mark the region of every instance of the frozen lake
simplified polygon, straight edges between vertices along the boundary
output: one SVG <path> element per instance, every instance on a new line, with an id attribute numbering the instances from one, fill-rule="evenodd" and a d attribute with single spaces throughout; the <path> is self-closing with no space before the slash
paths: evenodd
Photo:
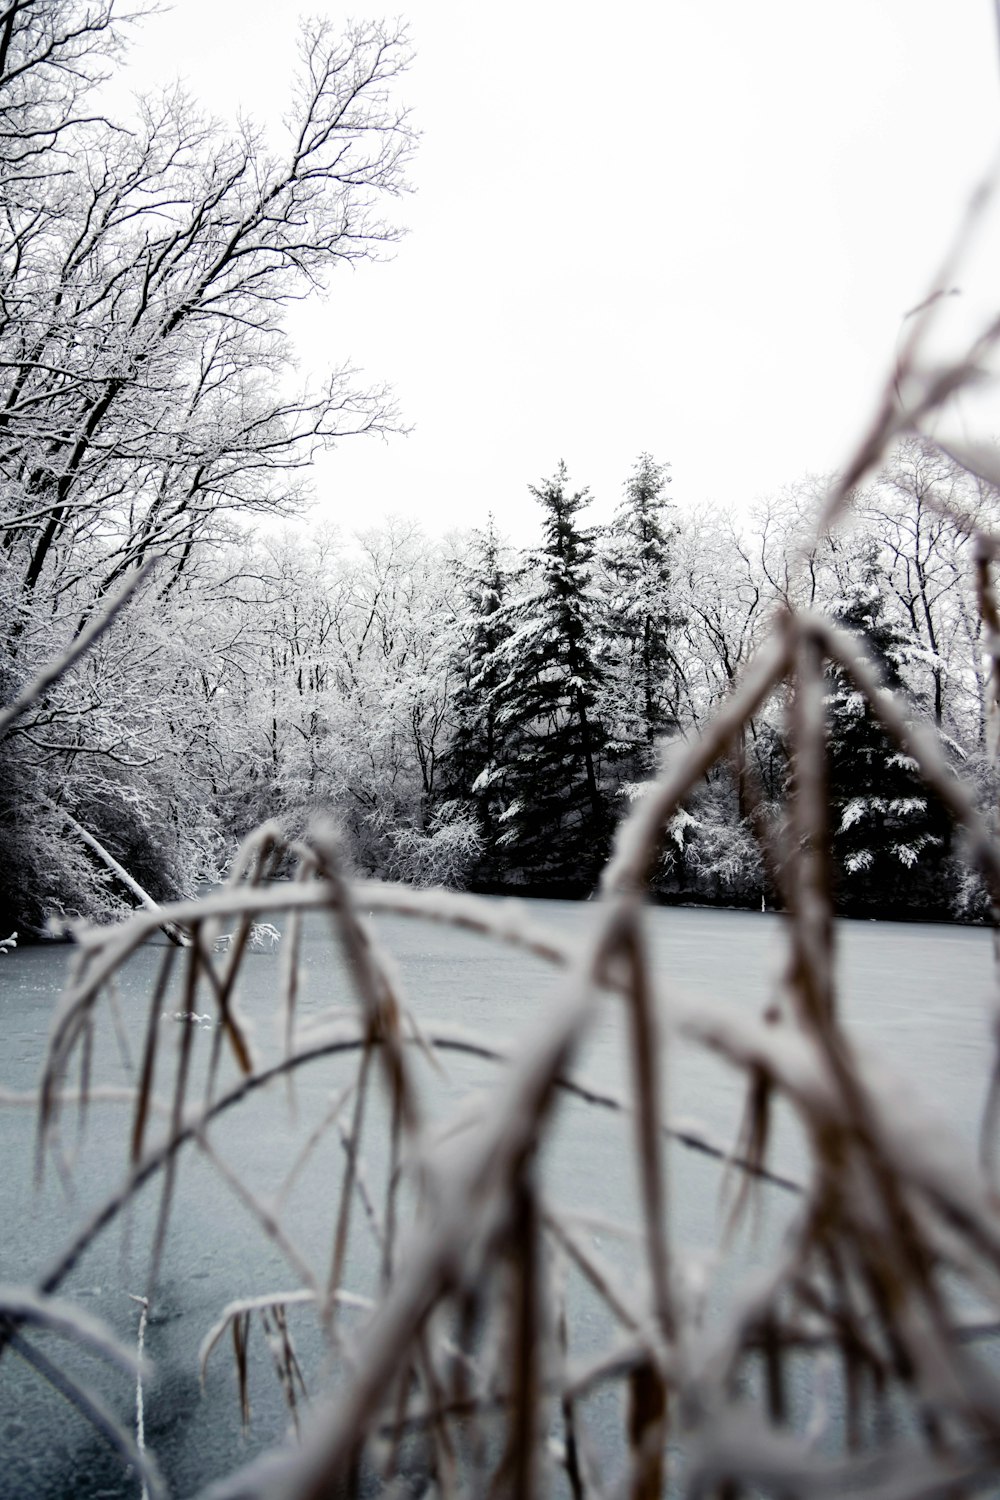
<path id="1" fill-rule="evenodd" d="M 146 1391 L 146 1437 L 176 1494 L 185 1495 L 283 1433 L 287 1422 L 262 1340 L 251 1363 L 254 1429 L 243 1439 L 228 1346 L 215 1354 L 203 1395 L 196 1375 L 198 1343 L 230 1299 L 294 1286 L 292 1274 L 215 1173 L 189 1153 L 183 1160 L 156 1314 L 146 1344 L 159 1375 Z M 946 1125 L 973 1142 L 989 1071 L 995 990 L 990 933 L 955 927 L 841 921 L 838 925 L 841 1005 L 853 1038 L 911 1084 Z M 377 930 L 396 960 L 409 1004 L 426 1030 L 436 1022 L 514 1045 L 541 1021 L 558 984 L 559 974 L 517 950 L 401 918 L 378 919 Z M 108 1103 L 92 1107 L 81 1143 L 67 1118 L 64 1147 L 77 1158 L 71 1185 L 49 1170 L 39 1193 L 32 1190 L 33 1117 L 17 1107 L 1 1111 L 0 1282 L 27 1282 L 47 1264 L 73 1228 L 120 1180 L 127 1148 L 126 1111 Z M 79 1417 L 9 1352 L 0 1362 L 0 1495 L 137 1496 L 139 1487 Z M 727 1001 L 757 1016 L 773 995 L 782 960 L 781 919 L 772 915 L 653 908 L 647 930 L 663 990 Z M 627 1127 L 608 1112 L 574 1103 L 560 1106 L 559 1129 L 545 1156 L 546 1181 L 552 1202 L 593 1220 L 588 1231 L 606 1259 L 627 1273 L 633 1246 L 613 1229 L 635 1219 Z M 294 1112 L 282 1087 L 256 1099 L 213 1127 L 212 1144 L 264 1197 L 278 1191 L 298 1142 L 321 1117 L 354 1065 L 331 1058 L 300 1074 Z M 778 1236 L 792 1200 L 766 1188 L 764 1222 L 745 1232 L 720 1265 L 708 1251 L 719 1239 L 721 1168 L 677 1147 L 670 1157 L 671 1227 L 692 1271 L 715 1281 L 711 1297 L 722 1302 Z M 1 1088 L 27 1090 L 37 1082 L 50 1017 L 70 953 L 64 948 L 22 949 L 0 960 Z M 88 1251 L 62 1290 L 133 1341 L 139 1315 L 128 1294 L 142 1292 L 155 1195 L 146 1191 L 125 1227 L 115 1226 Z M 717 1062 L 684 1047 L 669 1057 L 669 1114 L 701 1123 L 709 1137 L 731 1143 L 742 1110 L 742 1082 Z M 288 1198 L 288 1223 L 299 1250 L 321 1268 L 328 1263 L 340 1150 L 331 1138 L 309 1163 Z M 301 1009 L 304 1020 L 348 999 L 348 985 L 323 923 L 307 927 Z M 575 1071 L 611 1092 L 622 1089 L 622 1008 L 609 997 Z M 443 1120 L 466 1094 L 497 1086 L 499 1069 L 449 1054 L 446 1077 L 427 1072 L 428 1107 Z M 260 1048 L 278 1047 L 271 1011 L 281 953 L 249 958 L 241 1004 L 254 1019 Z M 120 1000 L 133 1056 L 138 1054 L 152 980 L 164 950 L 151 946 L 137 955 L 121 979 Z M 121 1416 L 129 1420 L 135 1398 L 128 1383 L 72 1352 L 67 1363 L 99 1387 Z M 592 905 L 534 901 L 531 916 L 570 935 L 583 934 L 595 916 Z M 355 1222 L 347 1280 L 361 1292 L 374 1291 L 377 1257 L 363 1222 Z M 770 1166 L 795 1176 L 803 1171 L 802 1144 L 791 1121 L 780 1121 Z M 108 1027 L 95 1048 L 95 1079 L 128 1083 L 129 1071 Z M 598 1347 L 605 1330 L 600 1316 L 581 1303 L 571 1337 L 580 1353 Z M 376 1111 L 363 1145 L 374 1183 L 383 1162 Z M 305 1362 L 319 1354 L 307 1314 L 294 1327 Z M 194 1035 L 195 1067 L 206 1059 L 212 1035 L 207 1029 Z M 163 1002 L 168 1014 L 182 1005 L 176 992 Z M 181 1027 L 162 1022 L 170 1041 Z"/>

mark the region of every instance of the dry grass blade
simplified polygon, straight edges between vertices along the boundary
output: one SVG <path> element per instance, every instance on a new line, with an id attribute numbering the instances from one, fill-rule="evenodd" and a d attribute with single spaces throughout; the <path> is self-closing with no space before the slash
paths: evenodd
<path id="1" fill-rule="evenodd" d="M 564 1387 L 559 1400 L 563 1426 L 565 1453 L 564 1464 L 572 1500 L 587 1500 L 578 1432 L 576 1397 L 568 1388 L 565 1375 L 569 1362 L 569 1323 L 567 1311 L 566 1284 L 568 1266 L 563 1255 L 557 1250 L 554 1259 L 551 1281 L 553 1299 L 557 1308 L 554 1324 L 555 1341 L 559 1356 L 560 1379 Z"/>
<path id="2" fill-rule="evenodd" d="M 153 1500 L 166 1500 L 168 1493 L 155 1463 L 148 1454 L 141 1451 L 128 1430 L 93 1392 L 86 1389 L 16 1331 L 9 1331 L 6 1340 L 12 1350 L 48 1384 L 78 1410 L 104 1439 L 121 1454 L 123 1461 L 141 1476 L 144 1487 Z"/>
<path id="3" fill-rule="evenodd" d="M 349 1136 L 352 1148 L 347 1152 L 339 1200 L 331 1264 L 327 1282 L 326 1313 L 332 1331 L 336 1305 L 335 1294 L 341 1283 L 350 1227 L 358 1162 L 358 1143 L 361 1133 L 368 1087 L 372 1047 L 366 1037 L 356 1082 L 354 1110 Z"/>
<path id="4" fill-rule="evenodd" d="M 445 1403 L 443 1383 L 437 1375 L 426 1328 L 422 1332 L 417 1351 L 417 1367 L 422 1384 L 426 1390 L 429 1409 L 429 1430 L 433 1447 L 432 1471 L 435 1477 L 437 1490 L 443 1500 L 453 1500 L 457 1493 L 458 1475 L 457 1455 L 444 1412 Z"/>
<path id="5" fill-rule="evenodd" d="M 276 1371 L 296 1433 L 299 1432 L 298 1406 L 300 1400 L 306 1400 L 308 1395 L 304 1376 L 297 1357 L 286 1319 L 284 1309 L 280 1304 L 275 1304 L 269 1316 L 267 1309 L 261 1311 L 261 1319 L 264 1332 L 273 1357 Z"/>
<path id="6" fill-rule="evenodd" d="M 283 1318 L 290 1306 L 318 1306 L 318 1295 L 314 1289 L 297 1289 L 236 1300 L 227 1305 L 217 1321 L 205 1336 L 200 1346 L 198 1360 L 200 1382 L 204 1385 L 210 1356 L 235 1319 L 251 1317 L 254 1312 L 281 1310 Z M 375 1304 L 368 1298 L 342 1290 L 338 1294 L 338 1299 L 343 1305 L 359 1310 L 370 1312 Z"/>
<path id="7" fill-rule="evenodd" d="M 193 1138 L 202 1154 L 255 1220 L 267 1239 L 271 1241 L 282 1254 L 290 1269 L 314 1296 L 318 1289 L 317 1279 L 309 1263 L 296 1246 L 273 1209 L 262 1203 L 243 1181 L 239 1174 L 231 1169 L 209 1143 L 203 1130 L 193 1131 Z"/>
<path id="8" fill-rule="evenodd" d="M 751 1068 L 748 1078 L 743 1118 L 737 1137 L 736 1146 L 727 1164 L 727 1176 L 722 1188 L 727 1187 L 732 1169 L 746 1165 L 740 1172 L 738 1184 L 732 1200 L 727 1222 L 727 1235 L 734 1235 L 745 1213 L 750 1207 L 755 1183 L 774 1180 L 766 1165 L 766 1158 L 771 1132 L 773 1095 L 770 1080 L 762 1070 Z M 776 1025 L 776 1020 L 768 1018 L 769 1024 Z"/>
<path id="9" fill-rule="evenodd" d="M 79 1078 L 77 1116 L 77 1130 L 78 1140 L 82 1139 L 85 1131 L 87 1111 L 91 1086 L 92 1070 L 94 1026 L 92 1017 L 87 1016 L 82 1024 L 79 1054 Z"/>
<path id="10" fill-rule="evenodd" d="M 806 635 L 795 641 L 796 671 L 789 715 L 789 736 L 794 793 L 792 800 L 790 836 L 791 877 L 788 883 L 791 899 L 789 988 L 796 1002 L 805 1029 L 827 1035 L 834 1022 L 833 908 L 827 847 L 825 765 L 825 716 L 822 660 L 817 645 Z"/>
<path id="11" fill-rule="evenodd" d="M 227 954 L 226 968 L 221 980 L 217 980 L 211 958 L 205 954 L 204 966 L 213 984 L 219 1009 L 221 1027 L 230 1045 L 239 1068 L 246 1076 L 253 1072 L 254 1064 L 247 1036 L 236 1012 L 234 1001 L 234 987 L 253 927 L 252 916 L 243 911 L 239 918 L 236 932 Z M 274 825 L 266 825 L 250 836 L 237 859 L 229 881 L 231 885 L 244 880 L 250 889 L 258 886 L 265 878 L 271 866 L 277 864 L 286 847 L 279 830 Z M 217 1058 L 213 1058 L 213 1066 L 210 1072 L 209 1098 L 214 1080 Z"/>
<path id="12" fill-rule="evenodd" d="M 147 1297 L 151 1302 L 157 1282 L 168 1226 L 176 1172 L 176 1153 L 172 1152 L 166 1162 L 159 1212 L 153 1241 Z M 195 1028 L 191 1025 L 181 1025 L 170 1125 L 171 1139 L 180 1140 Z M 189 1015 L 196 1012 L 200 935 L 198 925 L 192 928 L 192 943 L 189 947 L 184 999 L 184 1009 Z"/>
<path id="13" fill-rule="evenodd" d="M 330 897 L 330 909 L 355 981 L 356 988 L 364 1010 L 370 1036 L 383 1044 L 382 1063 L 390 1096 L 400 1110 L 403 1127 L 413 1135 L 420 1130 L 420 1109 L 417 1092 L 410 1077 L 402 1046 L 403 1010 L 388 965 L 358 913 L 350 887 L 342 872 L 337 839 L 333 831 L 320 825 L 313 835 L 320 870 L 326 881 Z"/>
<path id="14" fill-rule="evenodd" d="M 275 1214 L 280 1217 L 297 1180 L 326 1133 L 338 1123 L 343 1110 L 356 1086 L 352 1081 L 340 1090 L 325 1113 L 304 1142 L 299 1152 L 290 1165 L 275 1200 Z M 287 1076 L 292 1077 L 295 1058 L 286 1056 Z"/>
<path id="15" fill-rule="evenodd" d="M 623 1327 L 630 1332 L 638 1334 L 645 1328 L 643 1312 L 638 1303 L 632 1300 L 617 1274 L 592 1247 L 585 1245 L 562 1216 L 547 1208 L 543 1213 L 544 1226 L 570 1260 L 574 1263 Z"/>
<path id="16" fill-rule="evenodd" d="M 648 963 L 636 911 L 621 940 L 621 952 L 629 969 L 627 1004 L 631 1047 L 631 1071 L 636 1094 L 636 1159 L 639 1170 L 647 1248 L 647 1260 L 656 1319 L 665 1341 L 675 1338 L 676 1325 L 670 1281 L 671 1262 L 665 1229 L 666 1214 L 661 1109 L 662 1087 L 658 1017 L 648 974 Z"/>
<path id="17" fill-rule="evenodd" d="M 131 1161 L 134 1166 L 142 1156 L 146 1127 L 152 1095 L 161 1009 L 166 997 L 174 963 L 175 949 L 171 947 L 165 950 L 156 983 L 153 989 L 148 1017 L 131 1144 Z"/>
<path id="18" fill-rule="evenodd" d="M 353 1165 L 354 1185 L 360 1199 L 375 1242 L 383 1255 L 383 1269 L 386 1246 L 386 1231 L 380 1219 L 369 1188 L 362 1160 L 354 1142 L 342 1122 L 338 1120 L 337 1127 L 339 1137 L 346 1156 L 354 1158 Z"/>
<path id="19" fill-rule="evenodd" d="M 686 1149 L 723 1164 L 736 1173 L 776 1187 L 785 1192 L 801 1195 L 806 1190 L 804 1184 L 791 1176 L 770 1169 L 754 1155 L 712 1139 L 704 1128 L 692 1121 L 675 1119 L 660 1121 L 660 1131 L 665 1139 L 675 1142 Z M 470 1034 L 435 1027 L 429 1031 L 428 1039 L 438 1051 L 453 1052 L 508 1065 L 514 1055 Z M 622 1097 L 586 1078 L 570 1075 L 558 1077 L 555 1085 L 558 1090 L 589 1105 L 630 1117 L 634 1112 L 633 1105 Z M 609 976 L 604 976 L 608 987 L 620 993 L 623 987 Z M 671 1019 L 667 1011 L 659 1016 L 659 1028 Z M 674 1016 L 677 1032 L 684 1032 L 684 1021 Z"/>
<path id="20" fill-rule="evenodd" d="M 139 1367 L 136 1378 L 135 1412 L 136 1443 L 140 1452 L 145 1456 L 145 1417 L 142 1366 L 149 1306 L 146 1297 L 129 1294 L 130 1298 L 140 1306 L 140 1316 L 137 1334 L 137 1352 Z M 148 1500 L 148 1487 L 143 1483 L 142 1500 Z"/>
<path id="21" fill-rule="evenodd" d="M 33 1326 L 77 1342 L 94 1354 L 133 1376 L 139 1372 L 136 1357 L 99 1321 L 82 1312 L 69 1302 L 39 1294 L 32 1289 L 18 1286 L 0 1285 L 0 1321 L 10 1330 L 22 1326 Z"/>
<path id="22" fill-rule="evenodd" d="M 244 1433 L 249 1432 L 251 1413 L 248 1384 L 248 1365 L 247 1348 L 250 1320 L 249 1313 L 235 1315 L 231 1321 L 231 1327 L 241 1420 Z"/>
<path id="23" fill-rule="evenodd" d="M 534 1192 L 526 1166 L 510 1194 L 511 1220 L 509 1231 L 513 1288 L 512 1329 L 512 1399 L 507 1446 L 497 1471 L 492 1493 L 532 1500 L 538 1491 L 539 1475 L 539 1359 L 544 1327 L 539 1285 L 539 1227 Z"/>
<path id="24" fill-rule="evenodd" d="M 628 1438 L 630 1458 L 630 1478 L 629 1493 L 632 1500 L 660 1500 L 665 1478 L 664 1458 L 668 1425 L 668 1388 L 662 1372 L 651 1359 L 636 1366 L 628 1379 Z"/>
<path id="25" fill-rule="evenodd" d="M 293 910 L 289 915 L 283 938 L 279 992 L 283 996 L 284 1012 L 284 1047 L 286 1057 L 290 1057 L 293 1051 L 298 997 L 300 956 L 302 936 L 302 914 Z M 300 865 L 295 878 L 302 883 L 311 873 L 308 867 Z M 289 1101 L 294 1108 L 294 1090 L 293 1075 L 288 1074 Z"/>

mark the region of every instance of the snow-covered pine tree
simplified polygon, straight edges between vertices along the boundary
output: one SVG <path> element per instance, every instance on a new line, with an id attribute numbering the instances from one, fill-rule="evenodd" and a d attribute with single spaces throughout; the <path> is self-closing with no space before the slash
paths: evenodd
<path id="1" fill-rule="evenodd" d="M 539 551 L 529 554 L 525 589 L 506 609 L 510 633 L 496 655 L 505 672 L 495 689 L 499 723 L 510 740 L 514 754 L 504 778 L 506 801 L 501 839 L 516 878 L 529 884 L 580 890 L 592 886 L 607 851 L 610 818 L 601 760 L 607 736 L 596 707 L 606 681 L 601 656 L 600 600 L 592 575 L 596 533 L 580 526 L 577 516 L 589 501 L 589 490 L 571 491 L 564 462 L 554 475 L 530 490 L 543 508 L 543 540 Z"/>
<path id="2" fill-rule="evenodd" d="M 872 915 L 908 915 L 947 907 L 941 876 L 951 828 L 946 815 L 918 776 L 915 763 L 885 734 L 865 697 L 857 691 L 842 666 L 830 664 L 827 674 L 828 747 L 827 751 L 828 809 L 838 908 L 848 913 Z M 866 656 L 879 668 L 888 689 L 909 697 L 902 671 L 908 642 L 900 630 L 886 617 L 881 577 L 875 548 L 867 548 L 859 559 L 857 582 L 835 612 L 838 623 L 860 635 Z"/>
<path id="3" fill-rule="evenodd" d="M 624 497 L 610 526 L 603 552 L 608 648 L 608 683 L 604 711 L 613 745 L 622 759 L 622 774 L 627 781 L 639 781 L 655 768 L 655 744 L 678 725 L 678 668 L 672 637 L 681 620 L 672 579 L 672 554 L 678 528 L 669 514 L 673 507 L 666 497 L 670 468 L 643 452 L 624 486 Z"/>
<path id="4" fill-rule="evenodd" d="M 457 684 L 452 697 L 453 736 L 441 764 L 445 796 L 472 805 L 482 841 L 482 852 L 472 876 L 476 884 L 488 886 L 505 883 L 507 853 L 501 839 L 505 827 L 501 819 L 507 800 L 505 784 L 512 749 L 510 725 L 501 719 L 497 688 L 507 674 L 506 666 L 498 661 L 498 652 L 511 630 L 509 614 L 505 608 L 512 573 L 491 512 L 485 531 L 473 531 L 471 553 L 458 567 L 460 595 L 454 656 L 454 680 Z"/>

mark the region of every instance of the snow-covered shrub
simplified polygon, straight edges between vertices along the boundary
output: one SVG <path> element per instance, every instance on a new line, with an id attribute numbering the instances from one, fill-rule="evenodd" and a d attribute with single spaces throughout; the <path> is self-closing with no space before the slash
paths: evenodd
<path id="1" fill-rule="evenodd" d="M 664 892 L 691 900 L 704 900 L 732 905 L 759 905 L 765 886 L 765 873 L 760 848 L 750 822 L 739 816 L 733 779 L 727 767 L 722 767 L 710 783 L 700 788 L 672 817 L 667 827 L 655 883 Z"/>
<path id="2" fill-rule="evenodd" d="M 404 828 L 391 830 L 391 852 L 388 870 L 390 877 L 421 887 L 438 885 L 461 890 L 466 883 L 470 870 L 481 853 L 482 839 L 477 819 L 468 809 L 456 802 L 447 802 L 436 808 L 427 829 Z"/>

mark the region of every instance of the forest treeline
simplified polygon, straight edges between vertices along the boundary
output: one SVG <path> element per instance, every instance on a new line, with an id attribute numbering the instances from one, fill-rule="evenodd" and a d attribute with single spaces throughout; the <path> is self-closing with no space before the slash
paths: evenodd
<path id="1" fill-rule="evenodd" d="M 266 817 L 301 832 L 317 810 L 334 811 L 356 869 L 419 883 L 580 895 L 591 890 L 622 811 L 656 769 L 706 721 L 783 604 L 819 607 L 859 634 L 887 683 L 940 730 L 956 768 L 990 800 L 983 649 L 965 519 L 997 522 L 998 498 L 938 451 L 911 441 L 857 499 L 854 524 L 800 556 L 818 484 L 806 483 L 741 520 L 721 509 L 694 511 L 670 503 L 668 468 L 645 454 L 636 462 L 611 525 L 588 526 L 588 493 L 574 486 L 564 466 L 533 489 L 540 510 L 537 545 L 515 550 L 494 524 L 442 540 L 401 519 L 349 536 L 332 527 L 297 525 L 192 549 L 182 569 L 163 564 L 98 644 L 2 743 L 2 877 L 7 921 L 38 924 L 51 915 L 106 912 L 132 900 L 73 830 L 84 827 L 157 897 L 165 897 L 221 874 L 240 839 Z M 865 700 L 831 667 L 827 678 L 829 813 L 839 898 L 844 911 L 869 914 L 978 916 L 984 897 L 908 759 L 883 737 Z M 784 748 L 786 702 L 774 698 L 749 725 L 733 758 L 711 772 L 669 828 L 652 885 L 664 898 L 755 905 L 776 903 L 782 804 L 790 773 Z M 79 583 L 60 592 L 54 567 L 23 634 L 33 664 L 57 648 L 79 603 Z M 94 536 L 82 578 L 107 565 L 107 543 Z"/>
<path id="2" fill-rule="evenodd" d="M 783 603 L 820 606 L 863 635 L 886 680 L 938 726 L 960 771 L 988 798 L 984 669 L 967 518 L 997 523 L 997 497 L 936 450 L 911 441 L 857 499 L 853 526 L 799 556 L 818 484 L 805 484 L 744 518 L 671 504 L 666 463 L 640 456 L 609 526 L 590 524 L 587 495 L 562 467 L 535 486 L 540 531 L 533 549 L 510 548 L 497 524 L 442 541 L 401 520 L 353 535 L 300 518 L 317 446 L 396 424 L 390 396 L 341 365 L 313 385 L 299 383 L 284 316 L 289 303 L 322 291 L 338 265 L 376 256 L 398 233 L 388 206 L 404 191 L 413 135 L 395 92 L 410 55 L 404 32 L 381 24 L 305 26 L 285 138 L 275 143 L 246 123 L 226 131 L 175 87 L 143 101 L 127 124 L 110 117 L 101 82 L 116 68 L 128 29 L 111 0 L 25 0 L 0 18 L 0 707 L 92 625 L 121 584 L 156 563 L 101 640 L 0 740 L 0 920 L 23 929 L 61 917 L 106 915 L 133 901 L 93 841 L 159 898 L 220 875 L 243 834 L 267 817 L 300 831 L 317 808 L 334 811 L 357 869 L 417 882 L 582 894 L 591 889 L 621 813 L 662 759 L 703 724 Z M 983 899 L 903 754 L 892 751 L 848 683 L 829 676 L 830 812 L 840 903 L 850 911 L 976 913 Z M 713 771 L 669 829 L 653 887 L 673 899 L 755 903 L 776 899 L 781 860 L 779 808 L 788 779 L 783 705 L 775 700 L 747 728 L 728 767 Z"/>

